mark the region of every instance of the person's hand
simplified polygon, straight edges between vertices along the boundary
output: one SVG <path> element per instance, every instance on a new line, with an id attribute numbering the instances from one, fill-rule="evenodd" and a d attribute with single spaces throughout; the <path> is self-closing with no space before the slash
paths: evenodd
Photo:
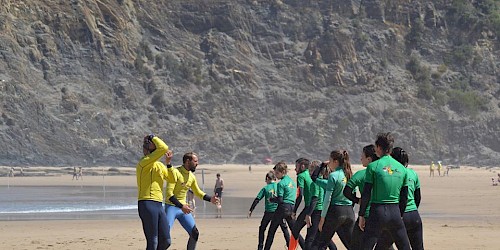
<path id="1" fill-rule="evenodd" d="M 321 233 L 322 232 L 322 228 L 324 224 L 325 220 L 324 216 L 323 218 L 322 216 L 319 222 L 318 229 Z"/>
<path id="2" fill-rule="evenodd" d="M 364 217 L 363 216 L 359 216 L 359 221 L 358 225 L 361 231 L 364 231 L 365 230 L 365 226 L 366 222 Z"/>
<path id="3" fill-rule="evenodd" d="M 247 217 L 248 218 L 250 218 L 252 214 L 252 211 L 249 211 Z"/>
<path id="4" fill-rule="evenodd" d="M 294 213 L 296 212 L 292 213 L 292 219 L 295 220 L 296 220 L 296 213 Z"/>
<path id="5" fill-rule="evenodd" d="M 184 214 L 188 214 L 192 212 L 193 210 L 186 204 L 180 209 L 182 210 Z"/>
<path id="6" fill-rule="evenodd" d="M 171 160 L 173 157 L 173 152 L 172 150 L 168 150 L 165 154 L 165 161 L 167 165 L 170 165 L 171 161 Z"/>
<path id="7" fill-rule="evenodd" d="M 212 196 L 210 200 L 211 203 L 217 205 L 219 203 L 220 203 L 219 197 L 215 196 Z"/>
<path id="8" fill-rule="evenodd" d="M 305 221 L 308 229 L 309 228 L 313 225 L 312 224 L 310 215 L 306 215 L 305 217 Z"/>

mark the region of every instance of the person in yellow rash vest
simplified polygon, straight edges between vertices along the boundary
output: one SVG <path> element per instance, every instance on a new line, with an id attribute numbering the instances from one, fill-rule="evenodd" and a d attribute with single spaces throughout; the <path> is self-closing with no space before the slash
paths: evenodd
<path id="1" fill-rule="evenodd" d="M 143 144 L 143 156 L 136 167 L 136 172 L 138 192 L 138 211 L 142 224 L 147 243 L 147 250 L 167 249 L 167 221 L 165 212 L 162 207 L 163 197 L 162 189 L 165 180 L 169 182 L 175 182 L 175 176 L 171 174 L 172 169 L 169 163 L 166 168 L 159 160 L 164 154 L 168 158 L 172 153 L 164 142 L 153 134 L 144 137 Z"/>
<path id="2" fill-rule="evenodd" d="M 197 228 L 193 217 L 191 213 L 193 210 L 187 205 L 186 198 L 187 193 L 190 188 L 192 189 L 194 194 L 201 199 L 208 201 L 214 204 L 218 204 L 219 198 L 215 196 L 212 197 L 203 192 L 198 185 L 194 173 L 198 164 L 198 156 L 192 152 L 188 152 L 183 157 L 183 165 L 172 171 L 175 176 L 176 182 L 169 182 L 167 185 L 165 210 L 167 217 L 168 224 L 167 227 L 167 248 L 170 246 L 171 242 L 170 230 L 172 227 L 175 220 L 177 219 L 185 230 L 189 233 L 189 238 L 187 248 L 189 250 L 195 249 L 198 240 L 199 232 Z"/>

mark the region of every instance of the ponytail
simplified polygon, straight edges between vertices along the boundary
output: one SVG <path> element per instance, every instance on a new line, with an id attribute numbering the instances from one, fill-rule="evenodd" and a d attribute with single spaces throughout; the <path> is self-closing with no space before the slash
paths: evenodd
<path id="1" fill-rule="evenodd" d="M 348 152 L 344 150 L 342 153 L 343 157 L 343 170 L 345 175 L 347 179 L 348 182 L 352 176 L 353 175 Z"/>

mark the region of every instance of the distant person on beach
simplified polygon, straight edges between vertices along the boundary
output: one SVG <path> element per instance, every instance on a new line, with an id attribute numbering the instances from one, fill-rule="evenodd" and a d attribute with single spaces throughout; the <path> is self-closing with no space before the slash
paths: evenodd
<path id="1" fill-rule="evenodd" d="M 309 209 L 311 194 L 311 188 L 312 180 L 309 173 L 310 160 L 303 158 L 298 158 L 295 163 L 295 169 L 297 177 L 297 195 L 292 216 L 295 221 L 294 225 L 291 229 L 291 237 L 289 246 L 289 250 L 296 250 L 299 243 L 303 250 L 305 247 L 305 241 L 299 233 L 306 224 L 305 220 L 306 214 Z M 305 205 L 304 208 L 297 218 L 296 213 L 302 200 L 303 197 Z"/>
<path id="2" fill-rule="evenodd" d="M 217 212 L 216 218 L 222 218 L 222 196 L 224 188 L 224 181 L 221 177 L 220 173 L 217 173 L 216 176 L 215 186 L 214 189 L 214 195 L 219 198 L 219 202 L 216 206 L 217 209 L 216 214 Z"/>
<path id="3" fill-rule="evenodd" d="M 194 218 L 192 214 L 193 209 L 186 204 L 186 196 L 189 189 L 191 188 L 196 196 L 204 200 L 216 205 L 219 203 L 219 198 L 215 196 L 210 196 L 203 192 L 199 187 L 194 173 L 198 165 L 198 155 L 192 151 L 183 155 L 183 165 L 173 170 L 172 172 L 176 177 L 176 181 L 170 182 L 167 183 L 165 209 L 168 224 L 166 233 L 167 237 L 167 249 L 171 244 L 171 238 L 170 231 L 175 221 L 178 220 L 179 222 L 189 235 L 189 239 L 187 245 L 188 250 L 196 249 L 196 245 L 199 237 L 199 232 L 196 226 Z"/>
<path id="4" fill-rule="evenodd" d="M 452 168 L 450 166 L 446 166 L 443 176 L 449 176 L 449 170 Z"/>
<path id="5" fill-rule="evenodd" d="M 495 178 L 490 179 L 492 180 L 492 186 L 498 186 L 498 183 L 496 179 L 495 181 Z"/>
<path id="6" fill-rule="evenodd" d="M 77 180 L 79 177 L 82 181 L 83 179 L 83 171 L 82 167 L 79 167 L 78 172 Z"/>
<path id="7" fill-rule="evenodd" d="M 365 169 L 360 170 L 355 173 L 349 180 L 346 185 L 344 189 L 343 194 L 354 203 L 360 204 L 360 198 L 357 197 L 355 191 L 356 187 L 361 191 L 363 190 L 365 182 L 364 182 L 366 170 L 368 164 L 379 159 L 379 158 L 376 154 L 374 145 L 372 144 L 363 147 L 361 155 L 361 161 L 362 165 Z M 351 249 L 356 250 L 361 249 L 362 240 L 364 233 L 359 226 L 359 216 L 355 223 L 352 234 L 351 245 Z M 369 217 L 370 204 L 368 204 L 365 213 L 365 219 Z"/>
<path id="8" fill-rule="evenodd" d="M 407 204 L 408 196 L 408 177 L 406 168 L 390 155 L 393 149 L 394 139 L 391 133 L 379 133 L 375 142 L 375 150 L 380 159 L 368 164 L 365 174 L 365 183 L 361 198 L 359 214 L 359 226 L 365 233 L 363 239 L 363 249 L 372 249 L 381 237 L 383 232 L 389 232 L 398 249 L 410 249 L 410 245 L 402 218 Z M 367 206 L 371 203 L 368 220 L 365 222 L 365 214 Z"/>
<path id="9" fill-rule="evenodd" d="M 441 161 L 436 162 L 438 163 L 437 172 L 438 170 L 438 176 L 442 176 L 441 175 L 442 166 Z M 444 177 L 444 172 L 443 175 Z"/>
<path id="10" fill-rule="evenodd" d="M 412 250 L 424 250 L 423 241 L 423 229 L 422 220 L 419 214 L 418 209 L 421 199 L 420 184 L 418 176 L 414 170 L 410 168 L 407 168 L 408 180 L 408 198 L 406 207 L 403 215 L 403 219 Z M 409 162 L 409 157 L 406 151 L 399 147 L 395 147 L 392 151 L 391 156 L 405 167 L 407 167 Z M 394 241 L 391 236 L 387 234 L 383 234 L 381 239 L 378 240 L 376 249 L 386 249 L 392 245 Z"/>
<path id="11" fill-rule="evenodd" d="M 136 172 L 138 191 L 138 211 L 142 224 L 147 243 L 147 250 L 167 249 L 168 243 L 166 236 L 168 232 L 167 218 L 162 206 L 163 198 L 163 189 L 164 181 L 175 182 L 174 176 L 172 174 L 172 168 L 168 160 L 166 168 L 159 160 L 164 154 L 167 158 L 171 158 L 172 152 L 168 150 L 168 146 L 158 137 L 153 134 L 151 134 L 143 138 L 143 156 L 136 167 Z"/>
<path id="12" fill-rule="evenodd" d="M 278 204 L 270 226 L 264 247 L 265 250 L 270 250 L 273 243 L 274 237 L 278 227 L 285 219 L 291 229 L 293 227 L 294 223 L 292 216 L 297 190 L 296 186 L 292 179 L 287 175 L 287 166 L 285 162 L 278 162 L 273 169 L 275 173 L 276 178 L 281 180 L 277 185 L 276 197 L 271 198 L 271 202 L 274 202 Z"/>
<path id="13" fill-rule="evenodd" d="M 430 170 L 430 175 L 428 176 L 433 177 L 434 177 L 434 173 L 435 165 L 433 161 L 431 161 Z"/>
<path id="14" fill-rule="evenodd" d="M 76 180 L 74 179 L 78 180 L 78 172 L 76 168 L 76 165 L 73 169 L 73 175 L 72 180 Z"/>
<path id="15" fill-rule="evenodd" d="M 498 178 L 497 181 L 500 182 L 500 173 L 497 174 Z"/>
<path id="16" fill-rule="evenodd" d="M 11 167 L 9 173 L 9 177 L 14 177 L 14 169 L 15 168 Z"/>
<path id="17" fill-rule="evenodd" d="M 248 213 L 248 217 L 250 218 L 254 209 L 261 199 L 265 198 L 265 211 L 263 216 L 259 227 L 258 244 L 258 250 L 262 250 L 263 248 L 265 231 L 267 227 L 273 218 L 275 212 L 277 208 L 278 204 L 270 201 L 270 199 L 276 196 L 276 192 L 277 188 L 276 179 L 274 172 L 275 171 L 271 171 L 266 174 L 265 180 L 267 185 L 262 188 L 257 195 L 252 204 L 250 208 Z M 288 246 L 290 239 L 290 235 L 286 224 L 282 219 L 280 226 L 284 236 L 286 244 Z"/>
<path id="18" fill-rule="evenodd" d="M 248 169 L 251 174 L 252 169 L 251 165 L 249 165 Z"/>
<path id="19" fill-rule="evenodd" d="M 24 174 L 23 167 L 20 167 L 20 176 L 24 176 Z"/>

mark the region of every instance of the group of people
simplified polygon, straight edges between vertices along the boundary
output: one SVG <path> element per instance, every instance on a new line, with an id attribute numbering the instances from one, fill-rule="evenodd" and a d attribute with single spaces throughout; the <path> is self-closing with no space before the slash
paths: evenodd
<path id="1" fill-rule="evenodd" d="M 79 167 L 78 170 L 75 166 L 73 169 L 73 175 L 72 180 L 73 180 L 77 179 L 76 180 L 80 179 L 83 180 L 83 171 L 82 167 Z"/>
<path id="2" fill-rule="evenodd" d="M 181 167 L 176 168 L 172 167 L 171 162 L 173 153 L 168 147 L 163 140 L 153 134 L 151 134 L 143 138 L 143 156 L 136 167 L 136 171 L 138 191 L 138 211 L 142 224 L 147 243 L 147 250 L 168 249 L 171 244 L 170 230 L 177 219 L 190 236 L 187 245 L 188 250 L 196 249 L 199 233 L 192 214 L 193 208 L 189 206 L 186 198 L 190 189 L 195 196 L 216 205 L 220 202 L 218 195 L 211 196 L 203 192 L 199 187 L 194 173 L 198 165 L 198 157 L 196 153 L 190 152 L 184 154 Z M 163 185 L 165 181 L 167 182 L 165 194 L 163 192 Z M 165 165 L 159 160 L 165 155 Z M 165 207 L 161 206 L 165 197 Z"/>
<path id="3" fill-rule="evenodd" d="M 295 163 L 295 170 L 297 174 L 297 185 L 288 175 L 288 168 L 285 162 L 278 162 L 271 171 L 266 174 L 266 185 L 260 191 L 252 204 L 248 213 L 249 218 L 260 200 L 265 199 L 265 212 L 259 227 L 258 249 L 270 250 L 278 227 L 282 229 L 288 249 L 296 249 L 299 244 L 302 249 L 337 249 L 331 238 L 337 233 L 343 245 L 348 249 L 391 249 L 394 242 L 398 249 L 423 249 L 423 226 L 418 210 L 421 198 L 418 175 L 411 169 L 407 168 L 409 160 L 406 151 L 398 147 L 394 148 L 394 137 L 389 133 L 379 133 L 374 145 L 368 145 L 363 148 L 361 159 L 364 169 L 353 174 L 348 152 L 341 150 L 332 151 L 327 161 L 311 161 L 305 158 L 298 158 Z M 359 216 L 356 221 L 353 207 L 355 203 L 360 204 Z M 297 217 L 296 213 L 303 197 L 305 205 Z M 307 233 L 305 239 L 300 235 L 301 229 L 307 225 Z M 265 242 L 264 241 L 265 229 L 270 224 Z M 356 192 L 358 187 L 362 197 L 357 197 Z M 292 234 L 288 233 L 287 224 Z"/>
<path id="4" fill-rule="evenodd" d="M 441 161 L 437 161 L 437 166 L 438 176 L 447 176 L 449 175 L 449 171 L 451 167 L 449 166 L 448 166 L 445 168 L 443 168 L 442 163 Z M 434 177 L 434 172 L 436 168 L 434 161 L 431 161 L 430 169 L 429 167 L 430 172 L 429 176 L 432 177 Z M 443 170 L 443 175 L 441 175 L 441 171 Z"/>

